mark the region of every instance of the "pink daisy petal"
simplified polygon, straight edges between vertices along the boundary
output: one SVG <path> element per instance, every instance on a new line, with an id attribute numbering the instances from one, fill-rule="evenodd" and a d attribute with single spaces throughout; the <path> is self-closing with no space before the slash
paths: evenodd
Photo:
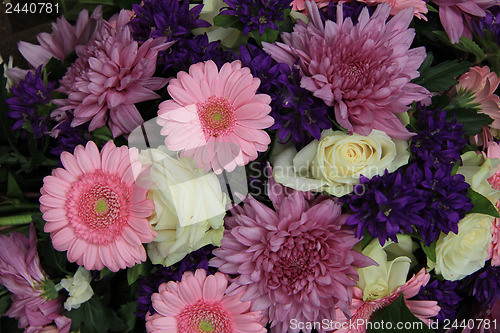
<path id="1" fill-rule="evenodd" d="M 146 316 L 146 328 L 148 333 L 171 332 L 182 333 L 186 332 L 243 333 L 263 333 L 267 332 L 265 328 L 260 322 L 262 318 L 262 313 L 255 311 L 250 313 L 251 303 L 242 301 L 238 297 L 226 295 L 226 287 L 229 279 L 222 272 L 207 276 L 206 271 L 199 269 L 193 276 L 192 272 L 185 272 L 181 281 L 161 285 L 158 293 L 152 294 L 152 304 L 157 312 L 154 316 Z M 232 307 L 226 305 L 233 305 Z"/>
<path id="2" fill-rule="evenodd" d="M 103 148 L 101 153 L 93 143 L 87 144 L 86 148 L 79 146 L 75 149 L 75 155 L 62 153 L 62 157 L 70 171 L 62 169 L 45 178 L 40 201 L 45 221 L 45 231 L 51 233 L 54 248 L 60 251 L 68 250 L 68 260 L 83 265 L 88 269 L 101 269 L 106 266 L 112 271 L 131 266 L 146 260 L 146 254 L 142 243 L 152 241 L 156 234 L 146 220 L 154 211 L 154 203 L 146 198 L 147 188 L 137 186 L 136 180 L 145 170 L 138 160 L 138 152 L 124 146 L 117 148 L 111 140 Z M 77 178 L 66 179 L 63 177 L 80 172 Z"/>
<path id="3" fill-rule="evenodd" d="M 271 98 L 266 95 L 255 93 L 261 81 L 252 77 L 249 68 L 242 68 L 239 61 L 224 64 L 219 72 L 213 61 L 202 62 L 191 66 L 188 73 L 180 72 L 176 79 L 172 80 L 168 86 L 168 90 L 173 99 L 160 104 L 158 113 L 159 117 L 158 124 L 162 126 L 162 135 L 166 135 L 165 143 L 169 150 L 182 151 L 182 156 L 189 156 L 195 158 L 196 166 L 207 171 L 211 168 L 218 174 L 224 170 L 233 171 L 238 165 L 243 166 L 257 157 L 257 152 L 266 151 L 271 139 L 264 130 L 273 125 L 274 121 L 269 115 Z M 247 135 L 241 136 L 236 141 L 233 132 L 244 131 Z M 221 144 L 213 144 L 214 141 L 225 143 L 229 146 L 221 148 Z M 240 146 L 241 149 L 229 148 L 230 145 Z M 251 153 L 247 154 L 241 154 L 241 150 Z M 211 96 L 205 94 L 209 91 Z"/>

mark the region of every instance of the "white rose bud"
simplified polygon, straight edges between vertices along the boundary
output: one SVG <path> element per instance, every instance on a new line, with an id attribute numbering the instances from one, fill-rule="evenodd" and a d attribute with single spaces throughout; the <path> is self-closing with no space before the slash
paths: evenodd
<path id="1" fill-rule="evenodd" d="M 320 141 L 315 140 L 298 152 L 293 146 L 283 147 L 277 146 L 272 158 L 273 166 L 273 174 L 277 182 L 289 187 L 303 191 L 325 191 L 332 195 L 340 197 L 353 191 L 354 185 L 359 184 L 361 175 L 370 178 L 376 175 L 382 175 L 386 169 L 391 172 L 408 163 L 409 156 L 408 145 L 406 141 L 391 138 L 382 131 L 374 130 L 367 136 L 355 134 L 349 135 L 340 131 L 324 130 Z"/>

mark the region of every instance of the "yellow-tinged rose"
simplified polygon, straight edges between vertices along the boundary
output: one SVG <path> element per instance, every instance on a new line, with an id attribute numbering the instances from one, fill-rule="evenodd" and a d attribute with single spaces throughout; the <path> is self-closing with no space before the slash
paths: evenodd
<path id="1" fill-rule="evenodd" d="M 161 264 L 169 266 L 181 260 L 189 253 L 209 244 L 219 246 L 223 233 L 223 220 L 226 211 L 227 197 L 222 191 L 218 178 L 213 172 L 205 174 L 202 169 L 196 169 L 194 161 L 190 158 L 179 158 L 175 156 L 170 156 L 163 145 L 160 149 L 149 149 L 141 152 L 141 161 L 146 165 L 151 167 L 150 175 L 153 187 L 148 193 L 148 197 L 155 202 L 155 211 L 149 220 L 153 228 L 158 235 L 147 247 L 148 255 L 153 264 Z"/>
<path id="2" fill-rule="evenodd" d="M 452 281 L 459 280 L 479 270 L 484 266 L 488 256 L 488 249 L 492 241 L 491 229 L 494 217 L 477 213 L 467 214 L 458 224 L 459 229 L 458 234 L 450 232 L 446 235 L 442 232 L 436 244 L 436 258 L 435 269 L 437 274 L 441 274 L 446 279 Z"/>
<path id="3" fill-rule="evenodd" d="M 398 243 L 389 241 L 382 247 L 378 239 L 372 240 L 365 248 L 362 253 L 377 262 L 379 266 L 369 266 L 364 268 L 358 269 L 359 279 L 357 285 L 363 292 L 363 299 L 366 301 L 372 301 L 386 296 L 390 294 L 396 289 L 406 283 L 407 276 L 412 262 L 415 258 L 412 253 L 415 245 L 412 241 L 410 236 L 397 234 Z"/>
<path id="4" fill-rule="evenodd" d="M 359 184 L 361 175 L 371 178 L 376 175 L 382 175 L 386 169 L 391 173 L 407 163 L 409 158 L 408 145 L 406 141 L 391 138 L 382 131 L 374 130 L 367 136 L 355 134 L 349 135 L 340 131 L 326 130 L 322 132 L 321 140 L 315 140 L 298 152 L 292 145 L 286 146 L 278 145 L 273 154 L 273 174 L 277 182 L 295 189 L 305 191 L 325 191 L 335 196 L 342 196 L 353 191 L 354 185 Z"/>

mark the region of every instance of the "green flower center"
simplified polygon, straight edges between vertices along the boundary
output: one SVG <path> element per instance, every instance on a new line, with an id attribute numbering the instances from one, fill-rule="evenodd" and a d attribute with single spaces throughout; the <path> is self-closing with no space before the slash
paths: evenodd
<path id="1" fill-rule="evenodd" d="M 214 328 L 212 324 L 208 321 L 206 320 L 202 320 L 200 324 L 200 329 L 204 332 L 212 332 Z"/>

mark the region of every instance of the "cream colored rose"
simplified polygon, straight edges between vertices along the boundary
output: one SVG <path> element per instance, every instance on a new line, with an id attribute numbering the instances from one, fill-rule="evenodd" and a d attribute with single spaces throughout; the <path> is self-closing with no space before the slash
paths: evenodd
<path id="1" fill-rule="evenodd" d="M 413 252 L 415 247 L 409 235 L 398 235 L 398 243 L 389 241 L 382 247 L 378 239 L 372 240 L 365 248 L 362 253 L 377 262 L 379 266 L 369 266 L 364 268 L 358 269 L 359 279 L 357 285 L 363 292 L 363 299 L 366 301 L 372 301 L 386 296 L 390 294 L 396 289 L 406 283 L 407 277 L 412 261 L 416 262 Z"/>
<path id="2" fill-rule="evenodd" d="M 324 130 L 320 141 L 315 140 L 298 152 L 290 145 L 283 147 L 277 146 L 272 158 L 273 166 L 273 174 L 277 182 L 295 189 L 305 191 L 325 191 L 335 196 L 342 196 L 353 191 L 354 185 L 359 184 L 361 175 L 371 178 L 376 175 L 382 175 L 386 169 L 390 172 L 397 170 L 400 166 L 407 164 L 409 158 L 408 145 L 406 141 L 391 138 L 383 131 L 373 130 L 367 137 L 356 134 L 350 135 L 340 131 Z"/>
<path id="3" fill-rule="evenodd" d="M 475 153 L 473 150 L 461 155 L 462 161 L 462 166 L 458 168 L 457 173 L 462 174 L 465 178 L 467 183 L 471 184 L 471 189 L 481 194 L 490 200 L 494 206 L 500 199 L 500 191 L 493 189 L 488 180 L 488 179 L 495 174 L 500 163 L 499 159 L 484 158 L 483 155 Z"/>
<path id="4" fill-rule="evenodd" d="M 64 308 L 68 311 L 79 308 L 81 304 L 87 301 L 92 297 L 94 293 L 90 285 L 91 277 L 90 272 L 83 267 L 79 267 L 77 271 L 73 277 L 68 277 L 61 280 L 60 283 L 61 287 L 68 291 L 69 296 L 64 303 Z"/>
<path id="5" fill-rule="evenodd" d="M 148 256 L 154 264 L 169 266 L 181 260 L 189 253 L 209 244 L 219 246 L 223 233 L 223 220 L 226 211 L 227 197 L 222 191 L 217 176 L 212 172 L 205 174 L 202 169 L 196 169 L 194 161 L 190 158 L 179 158 L 175 155 L 171 156 L 164 146 L 159 149 L 149 149 L 141 152 L 141 163 L 151 167 L 152 188 L 148 193 L 148 197 L 155 202 L 155 211 L 149 220 L 153 228 L 158 235 L 147 247 Z"/>
<path id="6" fill-rule="evenodd" d="M 451 232 L 446 235 L 443 232 L 436 243 L 436 258 L 435 269 L 437 274 L 441 274 L 446 279 L 452 281 L 459 280 L 479 270 L 484 266 L 488 256 L 488 249 L 492 241 L 491 229 L 494 217 L 477 213 L 467 214 L 458 224 L 459 230 L 457 235 Z"/>

